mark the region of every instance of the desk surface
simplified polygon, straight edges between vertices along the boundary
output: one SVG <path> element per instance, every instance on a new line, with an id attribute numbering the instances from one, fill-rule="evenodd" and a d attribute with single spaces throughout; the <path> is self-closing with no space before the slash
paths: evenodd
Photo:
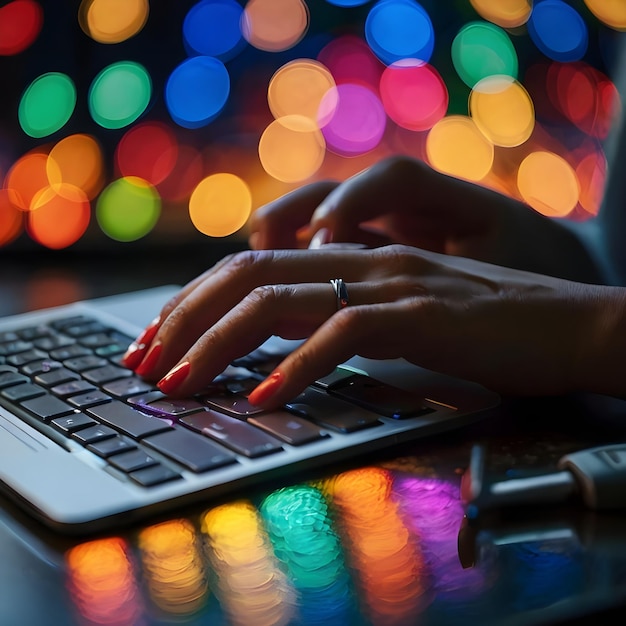
<path id="1" fill-rule="evenodd" d="M 68 539 L 54 535 L 0 497 L 0 624 L 79 625 L 253 624 L 257 625 L 318 624 L 399 625 L 584 623 L 591 612 L 604 617 L 606 611 L 622 611 L 626 601 L 626 514 L 593 514 L 574 503 L 493 514 L 472 525 L 465 524 L 459 493 L 461 476 L 468 464 L 471 445 L 477 441 L 487 443 L 490 476 L 501 477 L 551 470 L 560 456 L 570 451 L 619 438 L 619 430 L 589 414 L 589 407 L 573 399 L 505 403 L 500 413 L 461 432 L 409 443 L 372 458 L 361 458 L 344 467 L 329 467 L 314 475 L 290 475 L 254 491 L 232 493 L 232 497 L 188 509 L 150 523 L 92 537 Z M 81 294 L 91 297 L 113 293 L 115 282 L 77 270 L 71 265 L 15 265 L 0 283 L 3 314 L 60 303 Z M 163 282 L 182 282 L 192 277 L 173 273 L 169 271 L 125 275 L 124 286 L 144 287 Z"/>

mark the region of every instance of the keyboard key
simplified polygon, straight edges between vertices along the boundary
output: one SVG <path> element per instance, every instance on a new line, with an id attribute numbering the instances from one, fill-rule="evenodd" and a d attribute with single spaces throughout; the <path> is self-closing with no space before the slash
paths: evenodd
<path id="1" fill-rule="evenodd" d="M 116 437 L 119 434 L 113 429 L 104 425 L 99 424 L 93 426 L 78 430 L 72 433 L 72 437 L 84 445 L 90 444 L 100 440 Z"/>
<path id="2" fill-rule="evenodd" d="M 50 335 L 50 330 L 47 326 L 43 325 L 28 327 L 22 328 L 17 331 L 17 335 L 22 339 L 26 341 L 32 341 L 36 339 Z"/>
<path id="3" fill-rule="evenodd" d="M 153 466 L 159 465 L 159 461 L 144 450 L 136 449 L 136 450 L 124 452 L 113 456 L 109 461 L 110 464 L 120 470 L 127 473 Z"/>
<path id="4" fill-rule="evenodd" d="M 236 462 L 235 456 L 222 447 L 215 444 L 204 437 L 181 428 L 169 431 L 145 438 L 142 443 L 170 458 L 196 473 L 203 472 Z"/>
<path id="5" fill-rule="evenodd" d="M 92 443 L 87 446 L 87 449 L 93 452 L 103 458 L 109 458 L 117 454 L 136 449 L 137 445 L 131 440 L 122 436 L 115 436 L 117 437 L 110 438 Z"/>
<path id="6" fill-rule="evenodd" d="M 44 372 L 35 376 L 34 381 L 44 386 L 51 387 L 73 380 L 79 380 L 79 375 L 63 367 L 61 368 L 54 369 L 48 372 Z"/>
<path id="7" fill-rule="evenodd" d="M 260 429 L 243 420 L 210 410 L 181 417 L 179 421 L 193 430 L 213 439 L 240 454 L 249 458 L 254 458 L 279 451 L 283 449 L 280 442 Z"/>
<path id="8" fill-rule="evenodd" d="M 160 391 L 156 390 L 138 396 L 134 396 L 127 399 L 129 403 L 141 410 L 159 417 L 174 419 L 183 415 L 200 411 L 205 411 L 206 407 L 193 399 L 186 399 L 170 398 L 166 396 Z"/>
<path id="9" fill-rule="evenodd" d="M 234 394 L 227 390 L 198 395 L 199 400 L 208 406 L 216 409 L 219 411 L 235 417 L 245 418 L 249 416 L 261 413 L 263 410 L 250 404 L 246 396 L 242 395 Z"/>
<path id="10" fill-rule="evenodd" d="M 61 362 L 45 358 L 28 363 L 20 368 L 23 373 L 29 376 L 45 373 L 61 368 L 62 366 Z"/>
<path id="11" fill-rule="evenodd" d="M 50 352 L 73 344 L 75 340 L 70 338 L 57 335 L 53 335 L 44 337 L 36 339 L 33 343 L 34 347 L 38 348 L 46 352 Z"/>
<path id="12" fill-rule="evenodd" d="M 33 349 L 9 356 L 8 355 L 6 360 L 7 364 L 13 365 L 19 367 L 24 365 L 30 362 L 43 359 L 47 357 L 46 353 L 36 349 Z"/>
<path id="13" fill-rule="evenodd" d="M 48 421 L 57 417 L 73 413 L 75 409 L 63 401 L 50 394 L 46 394 L 32 399 L 21 402 L 21 406 L 37 416 L 44 421 Z"/>
<path id="14" fill-rule="evenodd" d="M 62 432 L 68 435 L 82 428 L 97 425 L 96 421 L 83 413 L 73 413 L 69 415 L 56 418 L 51 420 L 50 424 Z"/>
<path id="15" fill-rule="evenodd" d="M 341 433 L 349 433 L 374 426 L 382 425 L 378 415 L 365 409 L 332 396 L 320 389 L 313 387 L 309 387 L 291 402 L 286 405 L 287 409 L 295 412 L 320 425 Z"/>
<path id="16" fill-rule="evenodd" d="M 63 362 L 66 367 L 77 372 L 83 372 L 83 371 L 100 367 L 107 365 L 107 361 L 103 358 L 94 356 L 88 350 L 86 355 L 64 360 Z"/>
<path id="17" fill-rule="evenodd" d="M 298 416 L 293 415 L 285 411 L 277 411 L 275 412 L 258 415 L 249 418 L 248 422 L 266 431 L 284 442 L 294 446 L 306 444 L 320 439 L 328 435 L 314 424 Z"/>
<path id="18" fill-rule="evenodd" d="M 343 384 L 349 379 L 356 375 L 353 371 L 338 366 L 332 373 L 315 381 L 315 385 L 326 390 Z"/>
<path id="19" fill-rule="evenodd" d="M 364 375 L 356 374 L 350 377 L 330 386 L 327 392 L 378 414 L 396 419 L 402 419 L 420 416 L 433 412 L 435 410 L 426 404 L 421 396 L 393 386 Z"/>
<path id="20" fill-rule="evenodd" d="M 2 396 L 12 401 L 17 402 L 40 396 L 46 393 L 44 388 L 29 382 L 24 384 L 14 385 L 3 389 L 0 393 Z"/>
<path id="21" fill-rule="evenodd" d="M 107 333 L 102 332 L 98 333 L 92 334 L 79 338 L 77 342 L 93 351 L 97 348 L 107 346 L 111 344 L 112 342 L 110 335 Z"/>
<path id="22" fill-rule="evenodd" d="M 78 408 L 82 409 L 112 401 L 112 398 L 100 390 L 95 390 L 95 391 L 77 395 L 67 398 L 67 401 L 74 406 Z"/>
<path id="23" fill-rule="evenodd" d="M 75 338 L 79 338 L 88 335 L 107 331 L 109 329 L 98 321 L 86 319 L 83 321 L 79 321 L 74 324 L 70 324 L 63 326 L 62 331 L 63 333 Z"/>
<path id="24" fill-rule="evenodd" d="M 64 398 L 86 392 L 96 390 L 95 386 L 83 380 L 73 380 L 53 387 L 49 390 L 56 396 Z"/>
<path id="25" fill-rule="evenodd" d="M 148 487 L 158 485 L 173 480 L 180 479 L 181 475 L 166 466 L 160 465 L 155 466 L 130 473 L 129 475 L 134 481 L 143 486 Z"/>
<path id="26" fill-rule="evenodd" d="M 50 351 L 50 357 L 60 361 L 64 361 L 66 360 L 89 355 L 90 351 L 86 348 L 77 344 L 69 345 L 69 346 L 56 349 Z"/>
<path id="27" fill-rule="evenodd" d="M 134 409 L 120 401 L 113 401 L 109 403 L 95 406 L 87 409 L 87 413 L 96 419 L 126 434 L 134 439 L 140 439 L 146 436 L 171 429 L 171 426 L 166 422 L 156 417 L 144 414 Z"/>
<path id="28" fill-rule="evenodd" d="M 133 376 L 133 372 L 130 370 L 110 364 L 86 371 L 83 371 L 82 375 L 87 380 L 99 386 L 105 383 L 118 379 Z"/>
<path id="29" fill-rule="evenodd" d="M 14 385 L 22 383 L 27 383 L 30 379 L 26 376 L 17 372 L 14 368 L 6 369 L 9 366 L 0 366 L 0 367 L 4 368 L 0 372 L 0 389 Z"/>
<path id="30" fill-rule="evenodd" d="M 81 314 L 68 317 L 66 317 L 51 321 L 49 325 L 52 328 L 59 331 L 63 331 L 67 327 L 83 324 L 93 321 L 91 317 Z"/>
<path id="31" fill-rule="evenodd" d="M 117 398 L 125 398 L 154 390 L 154 386 L 135 376 L 128 376 L 125 378 L 106 383 L 101 387 L 107 393 Z"/>
<path id="32" fill-rule="evenodd" d="M 20 353 L 32 349 L 32 343 L 18 340 L 6 343 L 0 344 L 0 356 L 8 356 Z"/>

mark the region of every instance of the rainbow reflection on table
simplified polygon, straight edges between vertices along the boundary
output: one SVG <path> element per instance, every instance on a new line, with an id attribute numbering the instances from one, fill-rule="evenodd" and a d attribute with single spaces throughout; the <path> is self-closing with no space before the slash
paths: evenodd
<path id="1" fill-rule="evenodd" d="M 65 555 L 67 590 L 80 623 L 108 625 L 189 623 L 277 625 L 298 624 L 358 624 L 385 625 L 467 623 L 484 623 L 485 616 L 509 615 L 551 606 L 585 591 L 584 551 L 575 532 L 535 534 L 518 541 L 477 540 L 477 559 L 470 568 L 459 559 L 458 541 L 465 520 L 459 493 L 460 476 L 454 470 L 444 479 L 414 460 L 412 470 L 374 465 L 348 470 L 327 478 L 285 486 L 251 499 L 240 498 L 208 508 L 194 517 L 171 518 L 130 534 L 108 536 L 87 541 L 69 549 Z"/>

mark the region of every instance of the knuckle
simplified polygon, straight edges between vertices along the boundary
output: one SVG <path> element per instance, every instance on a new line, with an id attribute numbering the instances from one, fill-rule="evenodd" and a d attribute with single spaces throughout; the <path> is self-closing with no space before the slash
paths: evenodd
<path id="1" fill-rule="evenodd" d="M 263 268 L 272 262 L 274 256 L 272 250 L 245 250 L 230 255 L 224 263 L 223 270 L 231 274 L 244 275 L 255 274 L 259 272 L 263 272 Z"/>
<path id="2" fill-rule="evenodd" d="M 379 253 L 383 258 L 385 270 L 392 276 L 405 276 L 414 273 L 416 269 L 417 259 L 415 250 L 413 247 L 400 244 L 392 244 L 379 249 Z"/>
<path id="3" fill-rule="evenodd" d="M 269 308 L 273 308 L 280 306 L 281 302 L 292 297 L 295 291 L 293 286 L 278 284 L 271 284 L 258 286 L 253 289 L 244 300 L 243 305 L 254 310 L 266 310 Z"/>

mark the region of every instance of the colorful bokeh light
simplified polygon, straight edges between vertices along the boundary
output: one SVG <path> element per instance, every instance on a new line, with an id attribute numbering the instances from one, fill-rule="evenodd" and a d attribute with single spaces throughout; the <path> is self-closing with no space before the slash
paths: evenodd
<path id="1" fill-rule="evenodd" d="M 85 202 L 96 218 L 82 237 L 103 236 L 127 243 L 177 224 L 182 238 L 192 229 L 208 237 L 245 236 L 245 222 L 254 209 L 299 185 L 328 177 L 345 179 L 389 154 L 406 154 L 425 161 L 437 170 L 492 187 L 526 201 L 534 210 L 561 219 L 588 219 L 601 213 L 604 186 L 609 174 L 604 145 L 622 108 L 616 80 L 615 47 L 626 28 L 626 13 L 622 0 L 585 0 L 578 4 L 557 0 L 468 0 L 452 5 L 414 0 L 328 0 L 318 3 L 294 0 L 186 0 L 167 8 L 147 0 L 81 0 L 73 10 L 73 22 L 37 0 L 11 0 L 0 6 L 0 61 L 6 65 L 3 108 L 10 127 L 0 130 L 0 247 L 27 237 L 46 247 L 72 245 L 80 226 L 44 234 L 45 214 L 82 215 Z M 528 181 L 538 162 L 555 174 L 550 180 Z M 79 32 L 80 50 L 72 32 L 65 47 L 58 45 L 72 27 Z M 231 192 L 217 192 L 216 181 L 233 183 Z M 39 205 L 52 206 L 35 218 L 28 215 Z"/>
<path id="2" fill-rule="evenodd" d="M 429 64 L 412 59 L 408 59 L 394 63 L 386 68 L 382 75 L 380 83 L 380 93 L 385 110 L 390 118 L 401 127 L 414 131 L 423 131 L 429 129 L 446 114 L 449 100 L 447 88 L 441 76 L 435 68 Z"/>
<path id="3" fill-rule="evenodd" d="M 517 178 L 518 188 L 523 199 L 538 212 L 551 217 L 565 217 L 573 211 L 579 199 L 580 191 L 575 171 L 561 156 L 545 151 L 539 151 L 530 153 L 520 164 Z"/>
<path id="4" fill-rule="evenodd" d="M 277 70 L 271 79 L 268 88 L 268 104 L 273 115 L 276 119 L 291 115 L 299 115 L 304 116 L 316 123 L 319 116 L 319 109 L 324 96 L 336 85 L 331 73 L 323 64 L 318 61 L 307 59 L 297 59 L 286 64 Z"/>
<path id="5" fill-rule="evenodd" d="M 529 139 L 534 128 L 535 120 L 533 104 L 528 93 L 520 83 L 509 76 L 490 76 L 479 81 L 474 87 L 470 95 L 469 104 L 470 115 L 477 126 L 494 145 L 504 147 L 514 147 L 522 144 Z"/>
<path id="6" fill-rule="evenodd" d="M 136 121 L 147 110 L 152 94 L 152 84 L 150 76 L 145 67 L 135 62 L 123 61 L 109 65 L 98 74 L 91 85 L 89 93 L 89 109 L 93 119 L 105 129 L 121 129 Z"/>
<path id="7" fill-rule="evenodd" d="M 470 0 L 472 6 L 482 18 L 504 28 L 515 28 L 524 25 L 528 20 L 532 10 L 533 0 Z"/>
<path id="8" fill-rule="evenodd" d="M 626 30 L 626 4 L 620 0 L 585 0 L 586 7 L 596 16 L 596 18 L 611 28 L 621 31 Z"/>
<path id="9" fill-rule="evenodd" d="M 227 68 L 219 59 L 207 56 L 197 56 L 188 59 L 182 63 L 171 73 L 166 86 L 165 95 L 167 107 L 172 118 L 176 123 L 185 128 L 196 129 L 207 125 L 218 116 L 227 102 L 230 92 L 230 78 Z"/>
<path id="10" fill-rule="evenodd" d="M 405 58 L 413 58 L 425 61 L 429 61 L 433 53 L 435 41 L 435 33 L 431 19 L 427 11 L 419 4 L 411 0 L 379 0 L 372 8 L 368 14 L 365 24 L 365 37 L 372 50 L 386 65 Z"/>
<path id="11" fill-rule="evenodd" d="M 123 242 L 135 241 L 144 237 L 153 229 L 157 222 L 161 209 L 161 200 L 155 188 L 145 180 L 134 176 L 128 176 L 116 180 L 109 184 L 99 196 L 96 207 L 96 216 L 101 229 L 112 239 Z"/>
<path id="12" fill-rule="evenodd" d="M 63 73 L 51 72 L 38 77 L 27 87 L 19 103 L 18 116 L 20 125 L 25 133 L 35 138 L 47 137 L 62 128 L 69 120 L 74 110 L 76 103 L 76 89 L 71 78 Z"/>
<path id="13" fill-rule="evenodd" d="M 518 57 L 512 42 L 507 33 L 496 25 L 483 22 L 472 22 L 463 26 L 453 40 L 451 51 L 454 66 L 459 76 L 468 87 L 473 88 L 479 81 L 492 75 L 506 75 L 516 78 L 518 74 Z"/>
<path id="14" fill-rule="evenodd" d="M 155 186 L 164 181 L 173 172 L 178 156 L 178 143 L 175 135 L 168 125 L 157 122 L 146 122 L 136 125 L 127 131 L 117 145 L 115 157 L 115 162 L 120 174 L 125 177 L 132 176 L 142 178 Z"/>
<path id="15" fill-rule="evenodd" d="M 125 41 L 140 32 L 147 22 L 149 14 L 149 0 L 82 0 L 79 10 L 79 22 L 84 32 L 97 42 L 107 44 L 115 44 Z"/>
<path id="16" fill-rule="evenodd" d="M 40 3 L 33 0 L 14 0 L 0 7 L 0 55 L 7 56 L 19 54 L 28 48 L 37 38 L 43 25 L 43 11 Z"/>
<path id="17" fill-rule="evenodd" d="M 303 39 L 309 27 L 310 14 L 307 4 L 301 0 L 248 0 L 245 7 L 242 22 L 242 29 L 244 37 L 251 45 L 260 50 L 271 52 L 278 52 L 290 49 Z"/>
<path id="18" fill-rule="evenodd" d="M 588 29 L 586 23 L 579 13 L 572 6 L 561 0 L 543 0 L 536 3 L 528 23 L 528 32 L 538 49 L 548 57 L 557 61 L 565 62 L 580 60 L 587 51 L 588 43 Z"/>
<path id="19" fill-rule="evenodd" d="M 189 206 L 189 213 L 193 223 L 199 231 L 209 236 L 222 237 L 233 234 L 245 224 L 251 212 L 251 196 L 249 188 L 245 182 L 233 174 L 223 173 L 209 176 L 198 184 L 191 195 Z"/>
<path id="20" fill-rule="evenodd" d="M 202 0 L 191 8 L 185 17 L 183 24 L 183 38 L 189 54 L 216 57 L 225 62 L 234 57 L 242 50 L 246 43 L 241 28 L 243 8 L 236 0 Z"/>
<path id="21" fill-rule="evenodd" d="M 431 130 L 427 139 L 426 148 L 428 161 L 434 168 L 444 173 L 475 182 L 478 182 L 485 178 L 490 171 L 494 160 L 494 146 L 478 128 L 471 118 L 464 116 L 447 116 L 438 122 Z M 468 154 L 472 155 L 471 159 L 466 158 Z"/>
<path id="22" fill-rule="evenodd" d="M 328 149 L 343 156 L 353 156 L 366 153 L 377 147 L 382 139 L 387 123 L 387 116 L 383 105 L 379 97 L 368 88 L 360 85 L 344 83 L 329 91 L 324 97 L 320 106 L 320 124 Z"/>

